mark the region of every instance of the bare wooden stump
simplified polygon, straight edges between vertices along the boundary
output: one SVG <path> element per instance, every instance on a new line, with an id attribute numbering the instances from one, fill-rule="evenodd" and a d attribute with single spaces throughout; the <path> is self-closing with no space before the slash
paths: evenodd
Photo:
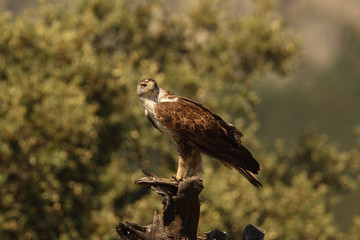
<path id="1" fill-rule="evenodd" d="M 143 171 L 147 176 L 133 182 L 150 188 L 154 191 L 163 196 L 163 213 L 161 214 L 154 212 L 153 222 L 147 226 L 141 226 L 135 223 L 131 223 L 126 221 L 120 223 L 116 226 L 116 230 L 119 235 L 119 240 L 167 240 L 171 239 L 176 240 L 226 240 L 226 233 L 217 230 L 206 233 L 197 238 L 197 230 L 200 212 L 200 203 L 198 195 L 202 191 L 203 187 L 202 180 L 198 177 L 191 177 L 179 182 L 176 181 L 158 177 L 149 172 Z M 243 240 L 261 240 L 264 238 L 264 232 L 252 225 L 248 225 L 244 232 Z M 249 237 L 245 237 L 245 232 L 251 232 L 251 236 L 247 234 Z M 256 235 L 256 228 L 262 235 Z M 253 238 L 252 236 L 262 236 L 262 238 Z"/>
<path id="2" fill-rule="evenodd" d="M 251 224 L 250 224 L 248 225 L 247 225 L 243 233 L 242 239 L 240 240 L 263 240 L 265 236 L 265 231 L 264 231 L 257 227 Z"/>

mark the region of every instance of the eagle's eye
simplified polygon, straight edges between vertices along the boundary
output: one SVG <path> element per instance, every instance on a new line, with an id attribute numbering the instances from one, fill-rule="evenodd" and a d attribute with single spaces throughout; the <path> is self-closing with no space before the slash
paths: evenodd
<path id="1" fill-rule="evenodd" d="M 144 83 L 140 85 L 142 86 L 141 87 L 143 88 L 147 86 L 148 85 Z"/>

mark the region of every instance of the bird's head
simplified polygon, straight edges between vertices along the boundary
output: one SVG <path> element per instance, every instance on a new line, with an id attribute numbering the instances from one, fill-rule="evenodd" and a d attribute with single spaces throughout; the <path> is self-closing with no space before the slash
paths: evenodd
<path id="1" fill-rule="evenodd" d="M 158 95 L 159 91 L 159 87 L 156 81 L 152 79 L 148 78 L 147 78 L 140 81 L 137 86 L 137 91 L 138 97 L 143 98 L 154 98 Z"/>

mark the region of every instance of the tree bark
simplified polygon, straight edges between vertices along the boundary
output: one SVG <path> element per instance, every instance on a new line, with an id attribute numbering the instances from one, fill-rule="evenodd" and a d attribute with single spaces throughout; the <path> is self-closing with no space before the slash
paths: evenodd
<path id="1" fill-rule="evenodd" d="M 217 230 L 206 233 L 197 238 L 197 231 L 200 212 L 200 206 L 199 195 L 203 188 L 202 180 L 198 177 L 191 177 L 181 182 L 158 177 L 149 172 L 143 171 L 147 176 L 134 181 L 134 183 L 142 185 L 150 188 L 154 191 L 163 196 L 163 213 L 161 214 L 154 212 L 153 222 L 147 226 L 141 226 L 135 223 L 131 223 L 126 221 L 120 223 L 116 226 L 116 230 L 119 235 L 119 240 L 194 240 L 226 240 L 226 233 Z M 253 225 L 248 225 L 244 232 L 242 240 L 259 240 L 264 238 L 264 233 Z M 261 238 L 255 238 L 251 237 L 246 239 L 245 232 L 251 232 L 253 236 L 258 236 L 255 229 L 263 234 Z"/>
<path id="2" fill-rule="evenodd" d="M 248 225 L 247 225 L 243 233 L 242 239 L 240 240 L 263 240 L 265 236 L 265 231 L 264 231 L 257 227 L 251 224 L 250 224 Z"/>

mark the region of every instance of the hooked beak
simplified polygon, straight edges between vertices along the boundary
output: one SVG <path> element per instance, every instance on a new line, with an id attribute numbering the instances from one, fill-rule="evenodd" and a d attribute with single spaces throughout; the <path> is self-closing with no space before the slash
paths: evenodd
<path id="1" fill-rule="evenodd" d="M 150 91 L 154 92 L 155 86 L 155 84 L 151 82 L 148 84 L 148 90 L 152 90 Z"/>

